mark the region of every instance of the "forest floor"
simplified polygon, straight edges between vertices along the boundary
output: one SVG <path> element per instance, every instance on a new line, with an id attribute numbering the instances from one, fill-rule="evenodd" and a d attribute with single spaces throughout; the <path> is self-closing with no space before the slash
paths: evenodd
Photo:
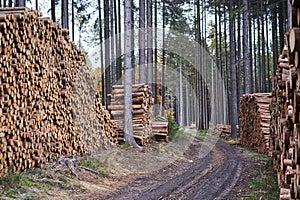
<path id="1" fill-rule="evenodd" d="M 113 149 L 105 150 L 94 156 L 78 161 L 78 165 L 93 169 L 93 173 L 84 169 L 76 170 L 77 177 L 67 168 L 59 165 L 29 170 L 20 174 L 9 174 L 0 180 L 0 199 L 7 199 L 107 199 L 278 199 L 276 177 L 269 158 L 264 155 L 258 154 L 251 150 L 242 147 L 236 142 L 223 141 L 214 135 L 198 132 L 192 129 L 187 129 L 172 137 L 172 141 L 168 143 L 162 142 L 154 142 L 140 150 L 129 147 L 125 144 Z"/>

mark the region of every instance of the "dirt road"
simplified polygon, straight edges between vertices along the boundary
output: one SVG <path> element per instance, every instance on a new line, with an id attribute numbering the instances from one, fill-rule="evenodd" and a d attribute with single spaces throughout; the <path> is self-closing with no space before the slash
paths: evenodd
<path id="1" fill-rule="evenodd" d="M 253 193 L 249 185 L 252 180 L 265 174 L 265 172 L 270 173 L 271 177 L 275 177 L 272 171 L 266 170 L 266 166 L 267 160 L 266 156 L 259 155 L 237 145 L 230 145 L 216 137 L 207 136 L 180 137 L 168 143 L 154 143 L 142 150 L 138 150 L 130 147 L 118 147 L 98 155 L 85 161 L 85 164 L 102 174 L 99 176 L 84 170 L 76 170 L 77 178 L 68 169 L 58 166 L 32 170 L 31 173 L 25 172 L 21 177 L 17 188 L 14 183 L 11 189 L 0 186 L 0 199 L 13 199 L 8 196 L 18 199 L 45 199 L 63 200 L 73 199 L 88 200 L 95 199 L 126 200 L 130 199 L 143 200 L 152 200 L 163 199 L 167 200 L 190 199 L 202 200 L 217 199 L 250 199 L 254 196 L 259 198 L 267 194 L 264 189 L 257 189 L 258 193 Z M 275 188 L 275 194 L 262 199 L 278 199 Z"/>
<path id="2" fill-rule="evenodd" d="M 240 199 L 244 196 L 247 196 L 247 190 L 248 184 L 257 171 L 257 168 L 262 164 L 253 157 L 251 158 L 242 150 L 220 141 L 218 141 L 205 157 L 199 159 L 198 153 L 202 151 L 205 144 L 199 141 L 195 141 L 187 152 L 186 157 L 190 160 L 186 161 L 177 161 L 158 171 L 153 172 L 147 175 L 133 179 L 130 183 L 121 188 L 116 192 L 109 195 L 100 197 L 98 195 L 97 199 L 137 199 L 141 200 L 156 199 Z"/>

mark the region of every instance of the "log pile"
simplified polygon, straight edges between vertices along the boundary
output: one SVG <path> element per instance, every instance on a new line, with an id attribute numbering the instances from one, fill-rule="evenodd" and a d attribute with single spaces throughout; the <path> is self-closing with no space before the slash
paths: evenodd
<path id="1" fill-rule="evenodd" d="M 48 18 L 44 18 L 39 11 L 32 11 L 25 8 L 0 8 L 0 91 L 1 95 L 0 102 L 0 176 L 9 171 L 21 171 L 27 168 L 44 165 L 42 163 L 54 161 L 62 155 L 82 155 L 97 147 L 94 139 L 102 140 L 103 134 L 98 127 L 105 126 L 99 123 L 99 119 L 95 118 L 91 121 L 87 118 L 94 117 L 89 115 L 96 110 L 95 101 L 89 94 L 94 92 L 89 85 L 92 77 L 89 73 L 84 55 L 70 39 L 68 31 Z M 108 130 L 108 135 L 114 136 L 115 132 Z M 103 118 L 101 111 L 97 118 Z M 83 107 L 90 102 L 91 107 Z"/>
<path id="2" fill-rule="evenodd" d="M 149 142 L 150 135 L 151 131 L 151 121 L 152 115 L 151 106 L 154 104 L 151 91 L 149 86 L 144 84 L 137 84 L 132 86 L 132 106 L 133 124 L 134 137 L 138 144 L 143 145 Z M 120 143 L 125 141 L 124 136 L 124 87 L 123 85 L 114 85 L 112 92 L 110 95 L 111 99 L 111 105 L 108 106 L 108 110 L 110 111 L 112 117 L 115 124 L 115 128 L 117 131 L 117 139 Z"/>
<path id="3" fill-rule="evenodd" d="M 221 124 L 217 124 L 215 128 L 213 129 L 213 133 L 226 140 L 229 140 L 231 137 L 231 126 L 229 125 Z"/>
<path id="4" fill-rule="evenodd" d="M 168 122 L 164 122 L 154 121 L 152 123 L 151 129 L 152 127 L 152 133 L 155 139 L 158 140 L 166 140 L 164 141 L 168 142 Z"/>
<path id="5" fill-rule="evenodd" d="M 239 119 L 240 125 L 240 137 L 242 146 L 252 147 L 256 149 L 260 153 L 269 154 L 270 148 L 270 118 L 271 120 L 270 108 L 269 108 L 272 101 L 272 97 L 270 93 L 257 93 L 253 94 L 244 94 L 240 99 Z"/>
<path id="6" fill-rule="evenodd" d="M 273 98 L 271 120 L 271 142 L 270 144 L 274 161 L 274 166 L 278 173 L 278 182 L 280 190 L 280 199 L 300 199 L 300 126 L 299 116 L 300 112 L 300 68 L 299 64 L 300 38 L 300 23 L 299 19 L 300 13 L 300 6 L 299 1 L 291 1 L 292 6 L 291 9 L 291 28 L 290 32 L 286 34 L 286 44 L 279 58 L 275 77 L 274 78 Z"/>

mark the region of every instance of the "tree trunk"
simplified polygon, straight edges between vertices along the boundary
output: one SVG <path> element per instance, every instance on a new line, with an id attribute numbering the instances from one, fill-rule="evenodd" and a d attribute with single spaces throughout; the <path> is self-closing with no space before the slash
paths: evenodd
<path id="1" fill-rule="evenodd" d="M 269 45 L 268 40 L 269 42 L 269 32 L 268 28 L 269 30 L 268 21 L 268 16 L 266 13 L 265 17 L 266 25 L 266 37 L 267 45 L 266 43 L 267 50 L 266 48 L 267 54 L 267 78 L 268 82 L 267 85 L 268 87 L 266 88 L 267 92 L 270 92 L 272 89 L 272 80 L 270 76 L 270 58 Z"/>
<path id="2" fill-rule="evenodd" d="M 218 7 L 219 19 L 218 24 L 219 24 L 218 28 L 219 36 L 219 59 L 220 57 L 219 62 L 219 66 L 220 68 L 219 69 L 222 76 L 224 74 L 223 59 L 222 41 L 222 31 L 221 26 L 222 22 L 221 7 L 219 3 Z"/>
<path id="3" fill-rule="evenodd" d="M 245 93 L 248 94 L 252 93 L 252 89 L 251 70 L 250 62 L 249 49 L 249 15 L 248 4 L 248 0 L 243 0 L 244 5 L 243 20 L 243 36 L 244 56 L 244 62 L 245 80 Z"/>
<path id="4" fill-rule="evenodd" d="M 239 111 L 239 99 L 242 95 L 244 93 L 244 89 L 243 84 L 244 84 L 243 79 L 242 59 L 241 58 L 242 51 L 241 44 L 241 13 L 238 13 L 237 16 L 237 46 L 238 44 L 237 53 L 237 61 L 238 75 L 237 73 L 238 79 L 238 98 L 237 96 L 238 109 Z M 238 7 L 242 6 L 241 5 L 240 0 L 238 2 Z"/>
<path id="5" fill-rule="evenodd" d="M 183 103 L 184 105 L 183 98 L 183 85 L 182 64 L 181 59 L 180 57 L 178 62 L 179 68 L 179 101 L 180 99 L 179 104 L 180 112 L 179 121 L 179 125 L 182 126 L 184 125 L 183 118 L 184 118 L 184 114 Z"/>
<path id="6" fill-rule="evenodd" d="M 154 94 L 153 92 L 154 98 L 154 102 L 153 113 L 155 118 L 158 114 L 158 97 L 157 99 L 158 92 L 157 88 L 158 78 L 157 80 L 158 72 L 158 68 L 157 64 L 158 60 L 157 58 L 158 54 L 157 47 L 157 22 L 158 24 L 157 19 L 158 15 L 157 10 L 157 0 L 155 0 L 154 13 L 154 27 L 155 25 L 154 32 L 154 84 L 153 88 Z"/>
<path id="7" fill-rule="evenodd" d="M 224 6 L 224 37 L 224 42 L 225 58 L 225 71 L 224 76 L 226 88 L 227 93 L 229 94 L 229 89 L 230 91 L 229 84 L 230 70 L 228 64 L 228 52 L 227 47 L 228 49 L 227 38 L 227 32 L 228 34 L 227 27 L 227 20 L 226 11 L 225 13 L 226 8 L 224 4 Z M 227 98 L 227 103 L 228 103 L 227 107 L 230 108 L 230 95 L 228 95 Z M 229 113 L 228 111 L 228 118 L 230 123 L 230 118 Z"/>
<path id="8" fill-rule="evenodd" d="M 67 28 L 67 29 L 69 28 L 68 17 L 68 0 L 62 0 L 61 3 L 61 20 L 62 28 Z"/>
<path id="9" fill-rule="evenodd" d="M 277 28 L 277 10 L 275 5 L 272 11 L 272 16 L 273 14 L 272 19 L 273 19 L 272 22 L 272 33 L 273 49 L 273 77 L 275 77 L 276 70 L 278 58 L 278 45 Z"/>
<path id="10" fill-rule="evenodd" d="M 258 81 L 258 92 L 262 92 L 262 75 L 261 77 L 262 71 L 262 69 L 261 54 L 262 56 L 261 51 L 261 36 L 260 38 L 261 31 L 260 18 L 260 14 L 258 14 L 257 17 L 257 60 L 258 66 L 257 64 L 258 74 L 257 72 L 258 78 L 257 77 Z"/>
<path id="11" fill-rule="evenodd" d="M 253 19 L 253 46 L 254 62 L 254 80 L 255 86 L 254 84 L 255 89 L 254 92 L 259 92 L 259 88 L 258 84 L 259 86 L 257 75 L 257 68 L 258 70 L 257 63 L 257 58 L 256 60 L 258 52 L 256 52 L 256 45 L 255 47 L 256 40 L 256 34 L 255 19 Z"/>
<path id="12" fill-rule="evenodd" d="M 261 13 L 260 17 L 262 24 L 261 39 L 262 43 L 261 41 L 262 47 L 262 59 L 261 72 L 261 76 L 262 92 L 266 92 L 266 80 L 265 63 L 265 35 L 264 18 L 263 12 L 264 4 L 263 6 L 264 2 L 265 1 L 261 1 Z"/>
<path id="13" fill-rule="evenodd" d="M 215 45 L 216 62 L 217 68 L 220 69 L 219 61 L 220 57 L 219 52 L 218 38 L 218 34 L 221 34 L 221 32 L 218 33 L 218 19 L 217 4 L 215 4 L 214 12 L 215 12 L 214 16 L 215 20 Z M 221 44 L 221 39 L 220 42 Z"/>
<path id="14" fill-rule="evenodd" d="M 110 65 L 111 69 L 111 84 L 114 85 L 116 84 L 116 75 L 115 58 L 115 43 L 114 26 L 114 20 L 117 20 L 115 19 L 114 18 L 114 0 L 111 0 L 110 3 L 109 14 L 110 12 L 110 54 L 111 61 Z"/>
<path id="15" fill-rule="evenodd" d="M 147 70 L 145 63 L 146 58 L 145 57 L 145 30 L 145 0 L 140 0 L 139 4 L 140 8 L 139 13 L 139 82 L 142 83 L 146 83 L 147 78 L 146 75 L 146 68 Z"/>
<path id="16" fill-rule="evenodd" d="M 101 93 L 102 105 L 105 105 L 105 76 L 104 78 L 105 70 L 103 56 L 103 30 L 102 23 L 101 0 L 98 0 L 98 5 L 99 25 L 99 31 L 100 49 L 100 58 L 101 76 Z"/>
<path id="17" fill-rule="evenodd" d="M 118 39 L 116 52 L 117 56 L 117 64 L 116 62 L 117 67 L 116 72 L 116 76 L 117 80 L 120 80 L 122 77 L 122 64 L 121 51 L 122 47 L 121 34 L 120 36 L 121 32 L 121 0 L 118 0 L 118 16 L 117 20 L 118 26 L 118 34 L 117 41 Z"/>
<path id="18" fill-rule="evenodd" d="M 152 0 L 147 0 L 147 29 L 148 27 L 147 34 L 147 70 L 148 68 L 147 76 L 148 74 L 147 82 L 150 87 L 152 92 L 153 92 L 153 86 L 152 88 L 153 78 L 153 48 L 152 50 L 153 42 L 153 37 L 152 20 Z"/>
<path id="19" fill-rule="evenodd" d="M 104 0 L 104 30 L 105 48 L 105 66 L 104 64 L 105 70 L 105 83 L 106 107 L 110 104 L 110 99 L 108 95 L 109 94 L 111 93 L 111 81 L 110 58 L 110 52 L 109 33 L 109 2 L 111 1 L 107 0 Z"/>
<path id="20" fill-rule="evenodd" d="M 162 43 L 163 48 L 162 51 L 162 79 L 162 89 L 161 93 L 162 97 L 161 114 L 162 117 L 164 117 L 165 113 L 164 111 L 165 107 L 164 109 L 166 91 L 165 90 L 165 66 L 166 62 L 165 53 L 165 25 L 166 21 L 165 12 L 165 1 L 163 1 L 162 12 L 163 16 L 162 19 L 163 26 Z"/>
<path id="21" fill-rule="evenodd" d="M 55 9 L 56 5 L 55 7 L 55 0 L 51 0 L 51 17 L 54 22 L 56 22 Z"/>
<path id="22" fill-rule="evenodd" d="M 15 3 L 15 5 L 13 6 L 18 7 L 25 7 L 26 6 L 25 3 L 26 3 L 25 0 L 16 0 Z"/>
<path id="23" fill-rule="evenodd" d="M 231 135 L 233 138 L 237 138 L 237 123 L 238 119 L 237 114 L 237 94 L 236 77 L 236 73 L 235 54 L 235 39 L 234 34 L 235 36 L 234 29 L 234 24 L 233 5 L 233 0 L 230 0 L 229 3 L 230 3 L 229 8 L 230 16 L 229 20 L 230 40 L 230 56 L 231 76 L 231 110 L 230 114 L 231 120 Z"/>
<path id="24" fill-rule="evenodd" d="M 75 4 L 74 0 L 72 0 L 72 20 L 71 18 L 72 24 L 72 40 L 75 41 L 75 11 L 74 10 Z M 99 9 L 100 11 L 100 7 L 99 5 Z M 99 31 L 101 31 L 100 29 Z"/>
<path id="25" fill-rule="evenodd" d="M 132 41 L 132 48 L 131 52 L 132 60 L 131 58 L 132 62 L 132 68 L 133 66 L 132 75 L 132 84 L 135 84 L 135 55 L 134 50 L 135 46 L 134 39 L 130 40 Z M 134 19 L 135 21 L 134 12 L 134 1 L 132 1 L 132 21 L 131 26 L 132 30 L 134 30 Z M 135 31 L 131 31 L 132 35 L 132 38 L 134 38 L 134 32 Z"/>
<path id="26" fill-rule="evenodd" d="M 127 142 L 132 146 L 142 148 L 137 145 L 137 144 L 134 138 L 133 131 L 132 109 L 132 72 L 133 68 L 132 63 L 132 57 L 131 53 L 132 47 L 132 26 L 132 2 L 130 1 L 124 1 L 124 29 L 125 33 L 124 40 L 124 50 L 125 52 L 124 59 L 124 103 L 125 107 L 124 108 L 124 137 Z"/>

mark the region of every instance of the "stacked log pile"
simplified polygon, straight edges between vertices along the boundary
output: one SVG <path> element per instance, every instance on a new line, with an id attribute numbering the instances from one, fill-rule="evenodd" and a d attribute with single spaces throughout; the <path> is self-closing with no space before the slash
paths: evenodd
<path id="1" fill-rule="evenodd" d="M 229 140 L 231 137 L 231 126 L 229 125 L 221 124 L 217 124 L 215 128 L 213 129 L 213 133 L 226 140 Z"/>
<path id="2" fill-rule="evenodd" d="M 43 18 L 39 11 L 31 11 L 26 8 L 9 8 L 0 10 L 0 105 L 0 176 L 9 171 L 19 171 L 48 162 L 54 161 L 62 155 L 81 155 L 95 148 L 94 138 L 98 138 L 101 130 L 93 131 L 94 129 L 102 126 L 97 118 L 90 123 L 84 116 L 89 117 L 90 113 L 99 107 L 95 107 L 95 98 L 90 100 L 88 96 L 91 92 L 84 93 L 83 91 L 90 88 L 88 81 L 90 77 L 84 55 L 69 38 L 68 30 L 62 29 L 60 25 L 47 18 Z M 92 102 L 91 107 L 79 108 L 81 101 L 81 105 Z M 87 79 L 82 79 L 78 75 L 79 69 Z M 113 131 L 107 134 L 114 135 Z M 97 126 L 92 125 L 97 121 Z M 102 117 L 100 112 L 98 119 Z"/>
<path id="3" fill-rule="evenodd" d="M 152 127 L 152 133 L 155 139 L 158 140 L 165 140 L 167 143 L 168 139 L 168 122 L 164 122 L 154 121 L 152 123 L 151 129 Z"/>
<path id="4" fill-rule="evenodd" d="M 133 124 L 134 137 L 138 144 L 143 145 L 149 142 L 150 135 L 151 131 L 151 121 L 152 115 L 151 106 L 154 104 L 151 91 L 149 86 L 144 84 L 137 84 L 132 86 L 132 108 L 133 120 L 134 126 Z M 114 85 L 113 87 L 112 94 L 110 94 L 111 100 L 111 105 L 108 106 L 108 108 L 114 121 L 118 135 L 117 138 L 118 141 L 121 142 L 125 141 L 124 136 L 124 87 L 123 85 Z"/>
<path id="5" fill-rule="evenodd" d="M 252 147 L 256 149 L 260 153 L 268 154 L 270 150 L 270 122 L 271 116 L 269 107 L 272 101 L 272 97 L 270 93 L 258 93 L 254 94 L 244 94 L 240 99 L 240 110 L 239 114 L 240 130 L 240 134 L 241 144 L 248 147 Z"/>
<path id="6" fill-rule="evenodd" d="M 286 34 L 286 44 L 279 58 L 274 82 L 272 110 L 271 127 L 271 142 L 270 144 L 274 161 L 274 166 L 278 173 L 278 182 L 280 190 L 280 199 L 300 199 L 300 142 L 300 123 L 299 119 L 300 109 L 300 68 L 299 64 L 300 40 L 300 24 L 299 17 L 300 6 L 299 1 L 291 1 L 292 5 L 291 10 L 291 28 L 290 32 Z"/>

